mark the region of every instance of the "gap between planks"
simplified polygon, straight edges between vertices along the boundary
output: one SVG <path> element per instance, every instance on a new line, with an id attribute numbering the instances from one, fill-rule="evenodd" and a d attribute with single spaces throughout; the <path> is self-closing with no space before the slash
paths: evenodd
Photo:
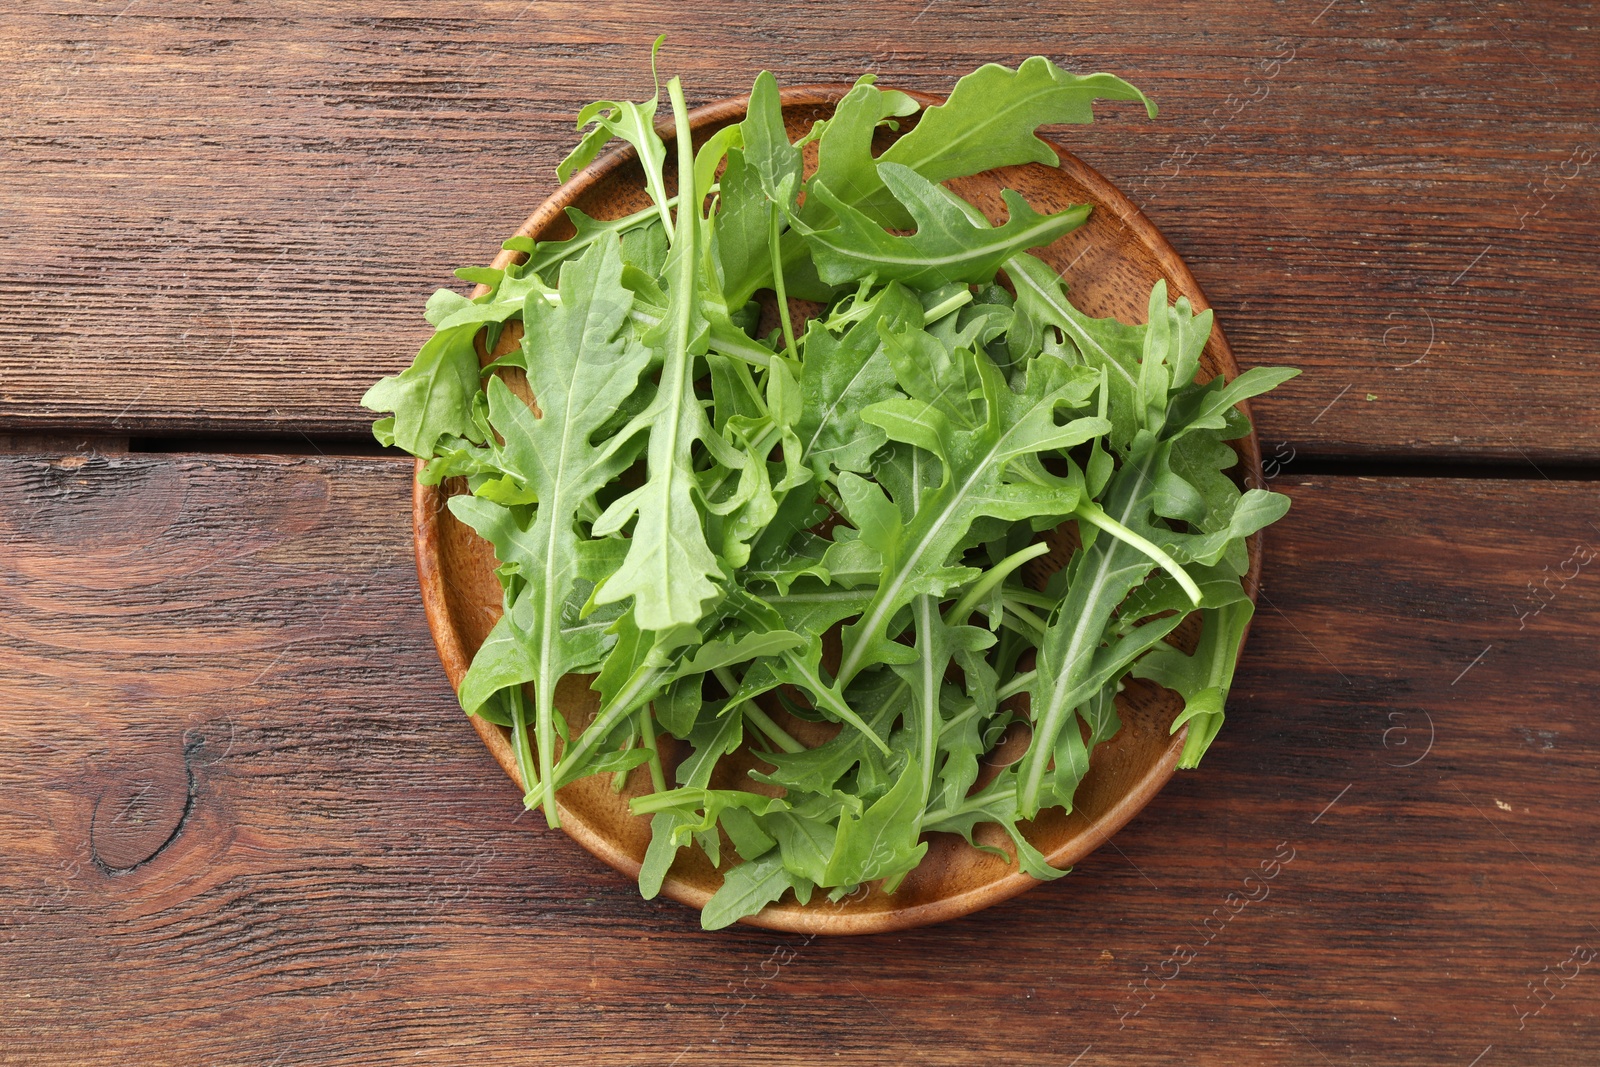
<path id="1" fill-rule="evenodd" d="M 197 434 L 128 436 L 96 436 L 52 434 L 0 435 L 0 453 L 197 454 L 249 456 L 297 456 L 318 455 L 410 461 L 411 457 L 399 449 L 382 447 L 370 439 L 300 433 L 283 435 Z M 1600 457 L 1593 464 L 1525 459 L 1486 461 L 1470 458 L 1394 458 L 1367 456 L 1315 455 L 1268 463 L 1268 483 L 1284 475 L 1298 477 L 1321 476 L 1426 479 L 1455 479 L 1572 482 L 1600 481 Z"/>

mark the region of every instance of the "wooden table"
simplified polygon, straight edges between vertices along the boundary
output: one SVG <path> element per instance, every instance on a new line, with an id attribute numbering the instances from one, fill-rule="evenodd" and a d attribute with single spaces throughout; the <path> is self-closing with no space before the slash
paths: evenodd
<path id="1" fill-rule="evenodd" d="M 0 1064 L 297 1064 L 1503 1064 L 1600 1062 L 1600 719 L 1600 499 L 1600 213 L 1593 5 L 1289 3 L 822 3 L 336 3 L 13 3 L 1 17 L 0 516 Z M 481 261 L 547 192 L 582 102 L 648 94 L 646 46 L 667 31 L 666 63 L 702 102 L 744 91 L 762 65 L 789 82 L 845 80 L 870 67 L 886 82 L 940 92 L 979 62 L 1044 54 L 1127 75 L 1161 103 L 1157 123 L 1117 106 L 1067 142 L 1136 198 L 1194 268 L 1244 364 L 1297 363 L 1306 373 L 1256 408 L 1270 475 L 1295 506 L 1268 540 L 1265 590 L 1222 735 L 1211 752 L 1072 876 L 965 920 L 905 934 L 842 940 L 699 929 L 696 913 L 638 891 L 521 807 L 460 713 L 434 656 L 410 562 L 409 465 L 367 444 L 361 389 L 404 364 L 426 334 L 421 300 L 457 266 Z"/>

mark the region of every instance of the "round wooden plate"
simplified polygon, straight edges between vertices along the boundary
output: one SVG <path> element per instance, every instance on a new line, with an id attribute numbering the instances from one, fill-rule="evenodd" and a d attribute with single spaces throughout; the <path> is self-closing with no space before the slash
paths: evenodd
<path id="1" fill-rule="evenodd" d="M 1059 169 L 1035 164 L 1001 169 L 948 184 L 995 219 L 1003 218 L 1002 188 L 1016 189 L 1041 213 L 1087 202 L 1094 208 L 1087 224 L 1037 253 L 1068 277 L 1074 304 L 1090 314 L 1143 322 L 1151 286 L 1164 276 L 1173 298 L 1185 294 L 1198 310 L 1208 306 L 1189 269 L 1147 218 L 1108 180 L 1058 146 Z M 1049 809 L 1025 827 L 1028 837 L 1057 867 L 1069 867 L 1101 845 L 1147 804 L 1173 774 L 1186 732 L 1168 733 L 1182 703 L 1175 693 L 1131 679 L 1117 701 L 1124 728 L 1111 740 L 1096 747 L 1071 814 Z M 996 856 L 973 849 L 954 834 L 928 834 L 929 853 L 891 896 L 871 885 L 836 903 L 819 893 L 805 907 L 787 897 L 743 921 L 756 926 L 803 933 L 858 934 L 910 928 L 965 915 L 1034 887 L 1037 881 Z M 455 687 L 502 609 L 492 548 L 451 515 L 444 503 L 464 485 L 424 486 L 414 488 L 416 557 L 424 605 L 441 660 Z M 558 791 L 562 828 L 591 853 L 631 877 L 636 877 L 649 839 L 648 819 L 630 814 L 627 800 L 649 790 L 642 767 L 617 794 L 608 775 L 578 781 Z M 540 240 L 562 239 L 573 232 L 563 210 L 570 204 L 599 219 L 616 218 L 649 205 L 632 148 L 608 153 L 563 185 L 516 232 Z M 684 904 L 702 908 L 722 878 L 697 845 L 681 852 L 661 891 Z M 848 85 L 789 88 L 781 94 L 791 139 L 829 115 Z M 557 701 L 576 731 L 593 717 L 598 703 L 586 676 L 569 676 L 558 686 Z M 696 143 L 744 116 L 747 98 L 734 98 L 695 110 L 689 114 Z M 500 766 L 521 786 L 508 730 L 473 716 L 471 722 Z M 1221 329 L 1215 329 L 1202 355 L 1202 378 L 1239 373 Z M 1234 443 L 1241 460 L 1237 476 L 1260 484 L 1260 451 L 1253 435 Z M 1033 564 L 1035 582 L 1065 564 L 1069 549 L 1063 543 Z M 1254 601 L 1259 582 L 1260 534 L 1251 539 L 1245 590 Z M 715 786 L 732 788 L 754 757 L 726 759 Z M 509 327 L 489 359 L 519 342 L 519 330 Z M 670 736 L 662 735 L 663 757 L 669 764 L 677 757 Z M 493 264 L 501 268 L 519 256 L 502 251 Z M 1187 624 L 1178 633 L 1192 643 L 1199 631 Z M 807 724 L 785 719 L 804 740 Z M 996 831 L 985 842 L 1007 846 L 1002 832 Z M 941 98 L 912 93 L 926 107 Z M 815 165 L 815 145 L 808 147 L 807 169 Z M 511 381 L 512 386 L 526 395 L 526 381 Z"/>

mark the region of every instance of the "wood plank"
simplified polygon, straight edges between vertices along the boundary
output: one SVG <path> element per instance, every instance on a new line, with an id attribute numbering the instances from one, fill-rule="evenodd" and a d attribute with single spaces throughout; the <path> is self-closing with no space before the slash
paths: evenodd
<path id="1" fill-rule="evenodd" d="M 1536 17 L 1487 5 L 1230 4 L 1225 15 L 1183 4 L 1035 3 L 1019 6 L 952 0 L 809 4 L 802 20 L 788 8 L 722 1 L 686 7 L 481 0 L 422 17 L 410 5 L 288 2 L 243 14 L 176 0 L 136 4 L 119 14 L 85 3 L 28 6 L 5 14 L 0 53 L 11 75 L 3 102 L 7 239 L 0 249 L 0 432 L 364 434 L 368 419 L 355 402 L 369 382 L 402 366 L 426 336 L 421 303 L 459 265 L 483 262 L 553 186 L 553 167 L 571 141 L 571 116 L 590 98 L 647 93 L 647 40 L 667 31 L 666 69 L 683 75 L 696 103 L 742 92 L 762 65 L 791 82 L 845 80 L 870 67 L 888 82 L 939 92 L 979 63 L 1049 53 L 1080 69 L 1115 69 L 1147 88 L 1164 109 L 1155 124 L 1113 105 L 1097 128 L 1064 132 L 1065 141 L 1135 197 L 1193 266 L 1244 364 L 1295 363 L 1308 372 L 1258 409 L 1268 452 L 1592 460 L 1600 254 L 1592 118 L 1600 50 L 1587 4 L 1545 3 Z"/>
<path id="2" fill-rule="evenodd" d="M 0 852 L 0 1061 L 33 1064 L 119 1059 L 146 1064 L 566 1063 L 1397 1063 L 1581 1063 L 1600 1042 L 1600 978 L 1573 953 L 1595 951 L 1600 730 L 1589 695 L 1600 685 L 1593 493 L 1586 485 L 1468 480 L 1279 479 L 1296 507 L 1268 539 L 1265 594 L 1223 734 L 1199 771 L 1182 774 L 1128 827 L 1068 878 L 956 923 L 899 935 L 824 941 L 744 929 L 704 934 L 691 910 L 653 901 L 520 807 L 452 700 L 422 618 L 410 555 L 405 464 L 356 459 L 70 455 L 0 456 Z M 1534 615 L 1528 582 L 1549 602 Z"/>

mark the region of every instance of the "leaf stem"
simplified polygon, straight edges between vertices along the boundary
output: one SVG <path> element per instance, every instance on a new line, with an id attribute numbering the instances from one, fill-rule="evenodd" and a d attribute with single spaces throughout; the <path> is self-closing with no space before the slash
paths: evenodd
<path id="1" fill-rule="evenodd" d="M 1005 611 L 1032 629 L 1038 634 L 1043 634 L 1048 628 L 1048 624 L 1030 609 L 1005 597 L 1003 601 Z"/>
<path id="2" fill-rule="evenodd" d="M 527 253 L 525 264 L 536 264 L 535 271 L 546 270 L 580 254 L 606 235 L 615 234 L 619 236 L 663 218 L 661 209 L 653 202 L 651 206 L 614 220 L 589 220 L 595 225 L 586 233 L 562 240 L 535 242 L 533 253 Z M 720 192 L 720 183 L 714 183 L 703 191 L 704 195 L 712 195 Z M 679 198 L 674 195 L 666 198 L 664 203 L 667 208 L 675 208 Z M 666 219 L 666 235 L 670 241 L 672 234 L 670 219 Z M 554 304 L 559 302 L 558 296 L 545 294 L 547 301 Z"/>
<path id="3" fill-rule="evenodd" d="M 739 710 L 747 719 L 759 728 L 764 735 L 786 753 L 795 753 L 806 751 L 806 747 L 789 734 L 752 701 L 743 701 Z"/>
<path id="4" fill-rule="evenodd" d="M 1011 586 L 1004 589 L 1004 598 L 1032 607 L 1045 609 L 1050 612 L 1057 608 L 1061 602 L 1059 597 L 1054 598 L 1034 590 L 1021 587 Z"/>
<path id="5" fill-rule="evenodd" d="M 638 710 L 639 724 L 644 746 L 649 752 L 648 766 L 653 792 L 663 792 L 667 787 L 659 750 L 655 723 L 653 717 L 651 704 L 647 703 Z"/>
<path id="6" fill-rule="evenodd" d="M 920 788 L 918 810 L 925 810 L 931 794 L 938 743 L 941 713 L 940 696 L 945 671 L 950 655 L 948 644 L 940 642 L 938 629 L 945 625 L 937 610 L 937 601 L 934 596 L 924 594 L 912 604 L 921 671 L 918 688 L 923 692 L 912 694 L 911 707 L 917 710 L 919 721 L 915 724 L 919 742 Z"/>
<path id="7" fill-rule="evenodd" d="M 551 828 L 559 828 L 561 824 L 555 796 L 554 751 L 555 743 L 554 710 L 554 680 L 541 677 L 536 682 L 536 714 L 537 752 L 542 783 L 542 804 L 547 823 Z"/>
<path id="8" fill-rule="evenodd" d="M 768 200 L 769 232 L 769 249 L 773 274 L 774 288 L 787 352 L 791 359 L 797 358 L 798 352 L 789 309 L 780 246 L 782 208 L 776 203 Z"/>
<path id="9" fill-rule="evenodd" d="M 947 733 L 961 725 L 968 719 L 979 713 L 982 709 L 978 703 L 973 702 L 959 713 L 944 721 L 939 729 L 939 737 L 943 738 Z"/>
<path id="10" fill-rule="evenodd" d="M 743 700 L 736 709 L 759 728 L 770 740 L 784 751 L 791 753 L 803 751 L 807 748 L 790 735 L 751 700 Z M 714 676 L 730 696 L 739 690 L 740 684 L 727 667 L 715 667 L 712 672 Z"/>
<path id="11" fill-rule="evenodd" d="M 979 601 L 1021 565 L 1048 552 L 1051 548 L 1046 542 L 1039 542 L 1027 546 L 1002 560 L 987 571 L 944 617 L 948 625 L 962 625 L 975 609 Z"/>
<path id="12" fill-rule="evenodd" d="M 969 289 L 963 289 L 924 313 L 925 323 L 931 324 L 971 302 L 974 296 Z"/>
<path id="13" fill-rule="evenodd" d="M 623 717 L 633 710 L 632 704 L 654 690 L 662 681 L 666 673 L 666 669 L 660 667 L 640 666 L 630 678 L 623 689 L 601 707 L 594 720 L 565 747 L 558 768 L 558 783 L 564 785 L 580 776 L 573 774 L 573 768 L 579 767 L 592 749 L 611 734 Z"/>
<path id="14" fill-rule="evenodd" d="M 970 811 L 981 810 L 990 805 L 1009 800 L 1016 796 L 1016 786 L 985 789 L 965 798 L 953 808 L 942 808 L 925 814 L 923 826 L 928 829 L 936 829 L 935 824 L 960 816 Z"/>
<path id="15" fill-rule="evenodd" d="M 1016 674 L 1007 684 L 997 689 L 996 694 L 997 703 L 1012 696 L 1018 695 L 1031 687 L 1037 677 L 1037 669 Z"/>
<path id="16" fill-rule="evenodd" d="M 508 691 L 512 720 L 512 739 L 520 773 L 523 779 L 525 807 L 531 808 L 535 806 L 535 799 L 540 790 L 539 782 L 530 745 L 526 717 L 526 705 L 521 685 L 513 685 Z"/>
<path id="17" fill-rule="evenodd" d="M 1075 515 L 1143 553 L 1173 577 L 1195 605 L 1199 606 L 1203 593 L 1186 571 L 1168 554 L 1158 546 L 1112 518 L 1096 505 L 1086 501 L 1075 511 Z"/>

